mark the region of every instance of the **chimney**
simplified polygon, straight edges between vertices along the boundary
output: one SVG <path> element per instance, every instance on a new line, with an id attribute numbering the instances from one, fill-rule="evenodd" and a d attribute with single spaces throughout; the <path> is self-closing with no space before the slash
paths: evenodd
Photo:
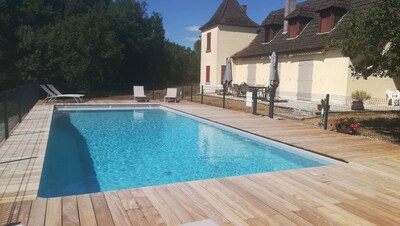
<path id="1" fill-rule="evenodd" d="M 247 5 L 243 5 L 241 6 L 245 14 L 247 15 Z"/>
<path id="2" fill-rule="evenodd" d="M 292 12 L 296 9 L 296 0 L 285 0 L 285 6 L 284 17 L 286 17 Z M 284 22 L 284 31 L 282 32 L 286 33 L 288 30 L 288 22 L 286 19 Z"/>

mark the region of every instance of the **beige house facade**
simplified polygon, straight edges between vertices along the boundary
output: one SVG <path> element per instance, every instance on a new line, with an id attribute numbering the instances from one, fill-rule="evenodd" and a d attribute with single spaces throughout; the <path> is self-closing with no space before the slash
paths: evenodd
<path id="1" fill-rule="evenodd" d="M 370 77 L 366 80 L 351 77 L 351 59 L 344 57 L 340 50 L 325 49 L 326 43 L 331 37 L 336 38 L 341 36 L 335 29 L 338 24 L 346 21 L 351 14 L 371 6 L 375 2 L 371 0 L 364 1 L 358 0 L 353 1 L 341 0 L 307 0 L 299 4 L 294 0 L 281 1 L 286 8 L 279 9 L 270 13 L 259 27 L 256 34 L 245 36 L 240 36 L 239 27 L 231 26 L 230 29 L 235 31 L 235 37 L 243 37 L 242 41 L 237 40 L 223 30 L 224 26 L 216 25 L 210 29 L 202 30 L 201 84 L 210 89 L 221 85 L 221 69 L 224 65 L 226 57 L 232 57 L 232 67 L 233 79 L 232 83 L 237 84 L 245 83 L 249 85 L 266 86 L 270 84 L 270 56 L 272 52 L 276 52 L 278 56 L 278 72 L 280 83 L 276 94 L 281 98 L 291 100 L 318 101 L 330 93 L 332 102 L 344 103 L 354 91 L 365 91 L 374 98 L 386 98 L 385 91 L 400 89 L 400 79 Z M 211 30 L 216 36 L 211 47 L 216 49 L 215 53 L 207 53 L 207 35 Z M 209 82 L 206 82 L 207 71 L 207 65 L 215 65 L 215 70 L 209 73 Z M 228 2 L 239 5 L 238 0 L 223 0 L 222 5 Z M 240 50 L 236 50 L 244 45 Z"/>
<path id="2" fill-rule="evenodd" d="M 201 52 L 202 50 L 201 59 L 201 78 L 202 84 L 218 87 L 223 82 L 221 77 L 224 73 L 224 69 L 226 65 L 226 58 L 231 56 L 235 53 L 246 47 L 256 36 L 257 29 L 253 27 L 237 27 L 229 25 L 221 25 L 217 26 L 214 26 L 203 31 L 201 35 Z M 209 77 L 207 79 L 207 73 L 209 73 Z"/>
<path id="3" fill-rule="evenodd" d="M 201 64 L 200 83 L 206 87 L 206 91 L 214 91 L 221 88 L 221 86 L 226 65 L 226 59 L 232 56 L 237 52 L 247 47 L 252 40 L 256 37 L 259 25 L 250 19 L 247 15 L 247 6 L 241 5 L 235 0 L 224 0 L 219 7 L 211 19 L 199 29 L 202 31 L 201 36 Z"/>

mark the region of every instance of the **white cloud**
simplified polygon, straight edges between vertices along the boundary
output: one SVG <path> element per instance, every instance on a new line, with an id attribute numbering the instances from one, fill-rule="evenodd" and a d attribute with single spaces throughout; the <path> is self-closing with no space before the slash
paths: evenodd
<path id="1" fill-rule="evenodd" d="M 194 42 L 195 42 L 200 39 L 198 38 L 200 37 L 187 37 L 183 38 L 183 41 Z"/>
<path id="2" fill-rule="evenodd" d="M 189 26 L 185 28 L 187 31 L 194 32 L 201 32 L 199 30 L 200 26 Z"/>

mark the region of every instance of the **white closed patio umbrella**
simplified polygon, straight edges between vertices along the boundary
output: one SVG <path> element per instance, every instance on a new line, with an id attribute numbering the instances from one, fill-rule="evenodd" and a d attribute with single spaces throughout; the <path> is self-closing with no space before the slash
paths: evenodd
<path id="1" fill-rule="evenodd" d="M 231 64 L 231 60 L 230 58 L 226 58 L 226 67 L 224 75 L 224 82 L 223 80 L 224 87 L 227 86 L 228 86 L 229 82 L 233 81 L 232 80 L 232 75 Z"/>
<path id="2" fill-rule="evenodd" d="M 274 81 L 279 81 L 279 79 L 276 72 L 277 56 L 275 52 L 274 51 L 270 57 L 270 84 L 272 85 Z"/>

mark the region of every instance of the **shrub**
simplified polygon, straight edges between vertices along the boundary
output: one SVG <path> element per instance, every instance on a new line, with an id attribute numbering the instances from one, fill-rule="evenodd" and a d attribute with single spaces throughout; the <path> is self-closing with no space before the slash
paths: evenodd
<path id="1" fill-rule="evenodd" d="M 361 124 L 357 122 L 356 121 L 354 117 L 346 118 L 348 117 L 344 117 L 336 120 L 331 124 L 332 128 L 333 129 L 334 129 L 338 132 L 352 135 L 357 134 L 357 130 Z"/>
<path id="2" fill-rule="evenodd" d="M 365 91 L 357 91 L 359 90 L 355 91 L 352 94 L 352 99 L 356 101 L 361 101 L 368 100 L 372 97 Z"/>

